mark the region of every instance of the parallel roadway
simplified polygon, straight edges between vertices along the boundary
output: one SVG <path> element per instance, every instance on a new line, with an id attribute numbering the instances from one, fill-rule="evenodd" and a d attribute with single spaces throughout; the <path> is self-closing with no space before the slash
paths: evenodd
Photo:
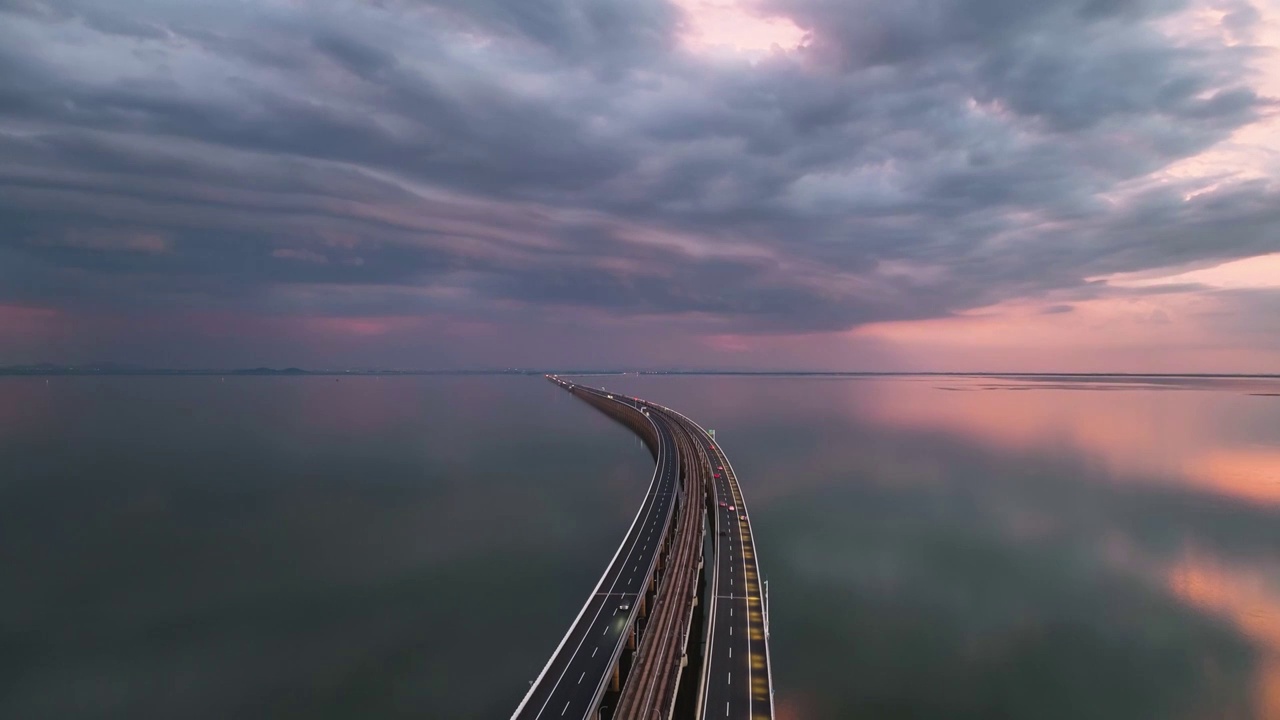
<path id="1" fill-rule="evenodd" d="M 652 577 L 661 542 L 667 531 L 678 474 L 678 461 L 671 429 L 659 414 L 651 413 L 659 439 L 658 460 L 650 486 L 642 505 L 609 565 L 566 634 L 512 716 L 513 720 L 585 718 L 597 710 L 639 611 L 638 599 Z M 626 403 L 635 407 L 635 400 Z"/>
<path id="2" fill-rule="evenodd" d="M 702 695 L 698 716 L 707 720 L 725 718 L 734 719 L 771 718 L 773 714 L 771 673 L 764 605 L 750 520 L 736 475 L 727 458 L 705 430 L 683 415 L 674 414 L 700 443 L 711 460 L 714 515 L 711 519 L 714 556 L 708 579 L 714 600 L 708 609 L 709 642 L 703 664 Z"/>

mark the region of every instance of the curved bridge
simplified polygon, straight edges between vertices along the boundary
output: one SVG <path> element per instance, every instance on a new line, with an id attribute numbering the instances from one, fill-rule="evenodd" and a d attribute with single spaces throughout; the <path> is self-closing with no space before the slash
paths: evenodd
<path id="1" fill-rule="evenodd" d="M 762 593 L 750 520 L 731 464 L 704 428 L 678 412 L 650 402 L 583 386 L 552 375 L 547 378 L 634 431 L 648 446 L 657 464 L 642 505 L 599 582 L 513 715 L 513 720 L 544 718 L 589 718 L 665 720 L 672 718 L 772 719 L 772 686 L 768 646 L 767 602 Z"/>

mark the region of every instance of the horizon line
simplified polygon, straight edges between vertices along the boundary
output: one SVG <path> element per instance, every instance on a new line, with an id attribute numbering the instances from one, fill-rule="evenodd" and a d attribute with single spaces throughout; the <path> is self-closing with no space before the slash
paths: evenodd
<path id="1" fill-rule="evenodd" d="M 772 369 L 690 368 L 550 368 L 546 367 L 464 368 L 306 368 L 291 366 L 280 368 L 264 366 L 223 368 L 171 368 L 112 363 L 59 364 L 43 363 L 0 365 L 0 375 L 17 376 L 90 375 L 344 375 L 508 374 L 586 376 L 655 375 L 671 374 L 683 375 L 831 376 L 958 376 L 997 377 L 1001 376 L 1042 377 L 1169 377 L 1234 378 L 1280 378 L 1280 373 L 1216 372 L 1140 372 L 1130 371 L 1074 372 L 1066 371 L 976 370 L 956 371 Z"/>

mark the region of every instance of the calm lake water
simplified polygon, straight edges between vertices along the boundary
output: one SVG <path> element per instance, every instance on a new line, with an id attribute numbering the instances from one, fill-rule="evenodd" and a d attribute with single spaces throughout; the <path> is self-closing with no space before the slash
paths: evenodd
<path id="1" fill-rule="evenodd" d="M 0 718 L 506 718 L 549 655 L 622 538 L 653 471 L 650 456 L 626 431 L 538 377 L 265 378 L 0 378 Z M 780 718 L 1273 720 L 1280 717 L 1280 381 L 897 378 L 857 379 L 628 376 L 588 381 L 673 406 L 714 429 L 740 476 L 756 529 L 761 567 L 770 584 L 773 670 Z"/>

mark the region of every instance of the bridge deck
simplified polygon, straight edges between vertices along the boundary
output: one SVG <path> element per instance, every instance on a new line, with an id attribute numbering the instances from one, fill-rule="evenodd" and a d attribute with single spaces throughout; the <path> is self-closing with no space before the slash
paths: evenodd
<path id="1" fill-rule="evenodd" d="M 699 707 L 699 718 L 769 718 L 773 716 L 772 683 L 765 612 L 754 542 L 749 516 L 736 474 L 724 453 L 701 426 L 679 413 L 674 413 L 701 443 L 712 461 L 714 490 L 712 528 L 715 554 L 710 581 L 714 600 L 708 609 L 708 646 L 705 652 L 702 701 Z"/>
<path id="2" fill-rule="evenodd" d="M 711 600 L 705 614 L 707 640 L 697 705 L 699 718 L 761 719 L 773 717 L 772 683 L 768 641 L 768 623 L 750 521 L 736 474 L 725 455 L 701 426 L 677 412 L 622 395 L 611 395 L 552 377 L 562 387 L 634 409 L 653 408 L 646 414 L 658 438 L 657 464 L 651 485 L 639 512 L 604 575 L 512 718 L 586 718 L 596 711 L 638 615 L 640 597 L 653 579 L 661 547 L 674 522 L 672 509 L 679 489 L 680 463 L 676 447 L 676 434 L 693 438 L 710 463 L 712 477 L 702 477 L 712 494 L 713 563 L 702 571 L 710 571 Z M 659 677 L 649 662 L 645 677 Z M 690 492 L 701 492 L 701 484 L 691 483 Z M 692 465 L 704 466 L 698 455 Z M 630 610 L 618 609 L 625 602 Z"/>
<path id="3" fill-rule="evenodd" d="M 552 718 L 585 718 L 595 711 L 639 611 L 638 599 L 652 576 L 661 542 L 667 531 L 678 472 L 678 466 L 670 429 L 662 421 L 654 419 L 659 437 L 659 456 L 651 484 L 642 505 L 610 564 L 563 639 L 513 715 L 513 719 Z M 631 607 L 626 612 L 619 609 L 624 603 Z"/>

